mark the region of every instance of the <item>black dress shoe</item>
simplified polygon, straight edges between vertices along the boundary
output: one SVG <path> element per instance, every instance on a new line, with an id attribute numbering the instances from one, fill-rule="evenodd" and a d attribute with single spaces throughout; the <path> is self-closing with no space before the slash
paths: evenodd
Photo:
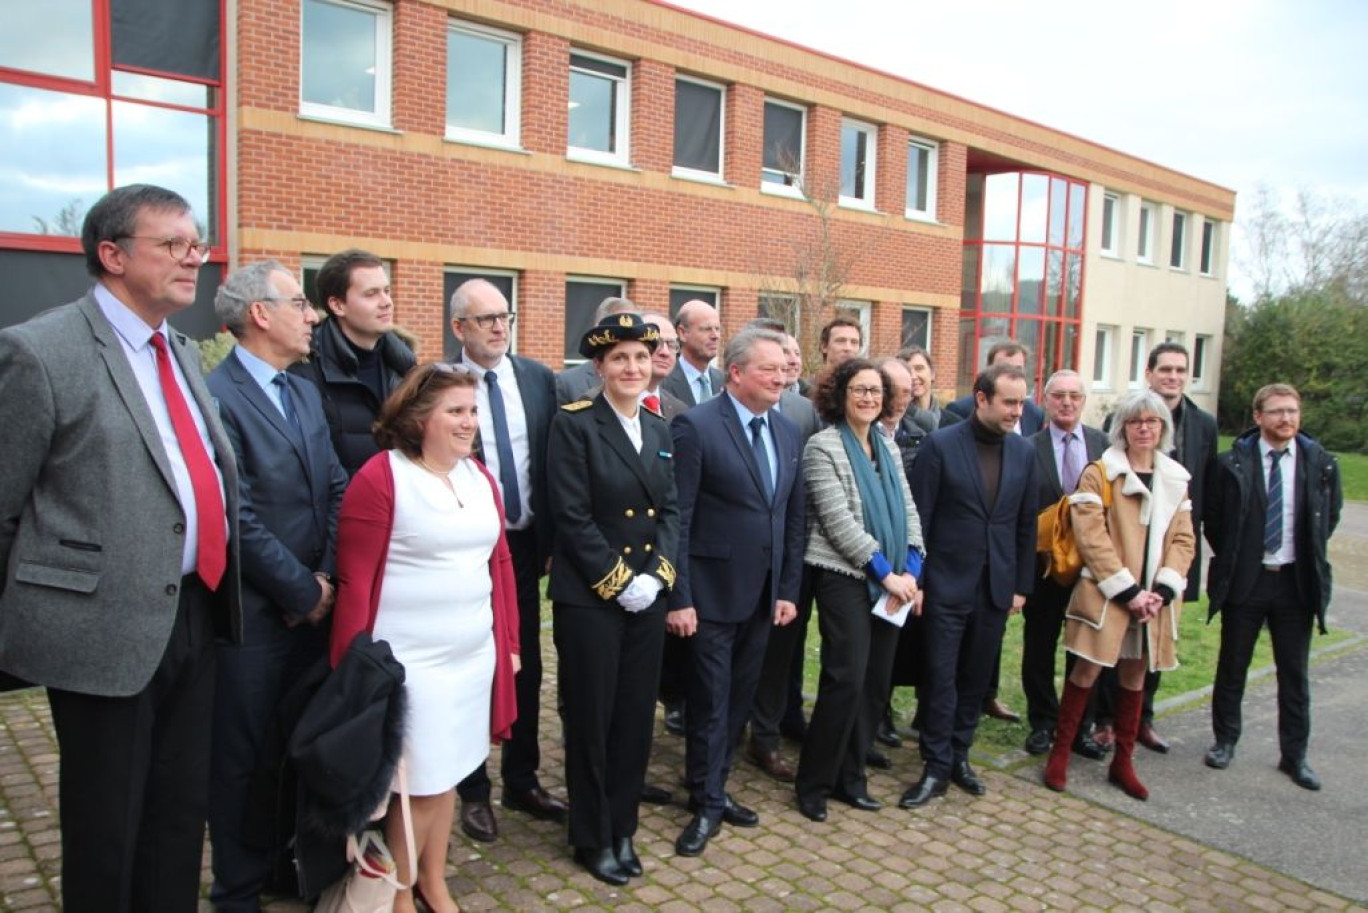
<path id="1" fill-rule="evenodd" d="M 876 812 L 882 809 L 883 805 L 866 794 L 851 794 L 839 790 L 833 792 L 832 797 L 858 810 L 868 812 Z"/>
<path id="2" fill-rule="evenodd" d="M 498 833 L 497 822 L 488 799 L 461 803 L 460 820 L 462 831 L 469 837 L 477 841 L 489 843 L 497 840 Z"/>
<path id="3" fill-rule="evenodd" d="M 932 799 L 945 796 L 948 789 L 948 781 L 925 773 L 918 782 L 904 792 L 899 802 L 899 807 L 909 809 L 924 806 Z"/>
<path id="4" fill-rule="evenodd" d="M 695 857 L 701 855 L 710 839 L 720 831 L 721 825 L 721 818 L 713 818 L 700 813 L 695 815 L 676 840 L 675 849 L 678 855 L 688 857 Z"/>
<path id="5" fill-rule="evenodd" d="M 628 874 L 623 868 L 611 850 L 607 848 L 591 848 L 577 847 L 574 851 L 574 859 L 596 879 L 614 886 L 622 886 L 628 884 Z"/>
<path id="6" fill-rule="evenodd" d="M 730 794 L 726 794 L 722 815 L 722 819 L 725 823 L 739 827 L 756 827 L 759 822 L 759 815 L 751 809 L 741 805 L 734 800 Z"/>
<path id="7" fill-rule="evenodd" d="M 890 707 L 886 709 L 878 724 L 874 738 L 878 743 L 890 748 L 901 748 L 902 740 L 893 724 Z"/>
<path id="8" fill-rule="evenodd" d="M 865 763 L 868 767 L 881 770 L 888 770 L 892 768 L 892 763 L 888 756 L 876 749 L 871 748 L 866 751 Z"/>
<path id="9" fill-rule="evenodd" d="M 1284 758 L 1279 761 L 1278 769 L 1289 776 L 1295 784 L 1307 790 L 1318 791 L 1323 787 L 1319 778 L 1309 766 L 1304 759 L 1295 761 Z"/>
<path id="10" fill-rule="evenodd" d="M 1050 751 L 1053 739 L 1053 734 L 1050 730 L 1042 729 L 1036 729 L 1031 732 L 1024 744 L 1024 748 L 1027 753 L 1034 756 L 1042 755 Z"/>
<path id="11" fill-rule="evenodd" d="M 629 877 L 640 877 L 643 873 L 643 868 L 640 859 L 635 852 L 631 837 L 616 839 L 613 844 L 613 855 L 621 868 Z"/>
<path id="12" fill-rule="evenodd" d="M 1104 760 L 1110 751 L 1110 746 L 1104 746 L 1093 738 L 1092 734 L 1080 729 L 1075 738 L 1071 748 L 1072 752 L 1090 760 Z"/>
<path id="13" fill-rule="evenodd" d="M 796 797 L 798 809 L 803 816 L 812 821 L 820 823 L 826 821 L 828 816 L 826 800 L 818 796 L 807 796 L 800 794 Z"/>
<path id="14" fill-rule="evenodd" d="M 667 733 L 677 736 L 683 736 L 685 732 L 685 721 L 683 708 L 679 705 L 667 705 L 664 714 L 664 727 Z"/>
<path id="15" fill-rule="evenodd" d="M 967 760 L 953 764 L 950 780 L 957 786 L 966 792 L 974 796 L 982 796 L 987 792 L 986 787 Z"/>
<path id="16" fill-rule="evenodd" d="M 526 813 L 540 820 L 562 823 L 566 818 L 568 807 L 565 802 L 549 794 L 542 787 L 538 786 L 526 791 L 515 791 L 505 788 L 502 797 L 502 804 L 505 808 Z"/>
<path id="17" fill-rule="evenodd" d="M 1235 747 L 1233 743 L 1223 742 L 1217 742 L 1205 753 L 1204 762 L 1210 768 L 1221 770 L 1228 768 L 1233 759 L 1235 752 Z"/>
<path id="18" fill-rule="evenodd" d="M 1159 753 L 1167 753 L 1170 749 L 1170 743 L 1160 735 L 1151 723 L 1142 723 L 1136 740 L 1146 748 Z"/>
<path id="19" fill-rule="evenodd" d="M 649 784 L 644 784 L 640 796 L 640 802 L 653 805 L 666 805 L 670 803 L 673 797 L 671 792 L 660 787 Z"/>

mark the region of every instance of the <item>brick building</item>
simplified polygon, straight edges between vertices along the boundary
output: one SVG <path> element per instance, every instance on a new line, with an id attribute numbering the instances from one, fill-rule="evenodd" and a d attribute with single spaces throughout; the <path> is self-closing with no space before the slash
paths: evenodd
<path id="1" fill-rule="evenodd" d="M 861 65 L 648 0 L 204 0 L 192 15 L 168 0 L 58 0 L 56 6 L 7 4 L 0 20 L 0 46 L 0 263 L 10 281 L 0 295 L 0 321 L 11 322 L 78 293 L 86 286 L 72 226 L 104 188 L 137 179 L 165 183 L 187 193 L 215 245 L 199 304 L 179 322 L 192 333 L 214 329 L 207 301 L 218 278 L 233 264 L 271 255 L 309 275 L 330 252 L 359 245 L 389 260 L 399 321 L 420 336 L 423 358 L 437 358 L 450 343 L 443 304 L 462 277 L 486 275 L 506 289 L 517 313 L 516 349 L 560 368 L 599 299 L 615 293 L 662 312 L 694 296 L 716 300 L 728 331 L 761 312 L 782 313 L 824 262 L 841 266 L 837 306 L 858 316 L 876 355 L 916 341 L 933 351 L 942 388 L 965 387 L 989 343 L 1010 334 L 1032 344 L 1037 379 L 1059 366 L 1075 366 L 1093 383 L 1095 409 L 1137 381 L 1150 344 L 1179 337 L 1193 349 L 1196 397 L 1211 408 L 1216 393 L 1233 191 Z M 810 312 L 799 318 L 806 336 L 819 320 Z"/>

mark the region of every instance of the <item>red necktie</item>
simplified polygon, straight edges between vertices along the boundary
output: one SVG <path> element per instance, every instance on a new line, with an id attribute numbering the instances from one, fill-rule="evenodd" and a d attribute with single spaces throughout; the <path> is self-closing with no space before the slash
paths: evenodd
<path id="1" fill-rule="evenodd" d="M 662 414 L 661 413 L 660 401 L 657 395 L 651 394 L 643 398 L 643 403 L 647 409 L 658 415 Z"/>
<path id="2" fill-rule="evenodd" d="M 196 572 L 211 591 L 217 589 L 227 565 L 227 547 L 224 519 L 225 514 L 219 480 L 189 408 L 175 377 L 164 337 L 159 331 L 152 336 L 151 343 L 156 350 L 158 373 L 173 429 L 190 476 L 197 514 L 198 546 L 196 560 Z"/>

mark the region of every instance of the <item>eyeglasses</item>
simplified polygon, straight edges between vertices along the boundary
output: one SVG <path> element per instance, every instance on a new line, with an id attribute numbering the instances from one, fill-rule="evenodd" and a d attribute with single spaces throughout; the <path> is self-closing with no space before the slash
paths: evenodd
<path id="1" fill-rule="evenodd" d="M 294 297 L 269 296 L 259 299 L 263 301 L 280 302 L 288 302 L 294 305 L 302 314 L 306 314 L 313 309 L 312 305 L 305 295 L 292 296 Z"/>
<path id="2" fill-rule="evenodd" d="M 847 391 L 856 398 L 871 398 L 882 399 L 884 392 L 883 386 L 848 386 Z"/>
<path id="3" fill-rule="evenodd" d="M 1163 423 L 1162 419 L 1155 417 L 1129 419 L 1124 423 L 1127 428 L 1144 428 L 1150 430 L 1156 429 L 1162 427 Z"/>
<path id="4" fill-rule="evenodd" d="M 1260 410 L 1261 415 L 1275 418 L 1289 418 L 1298 416 L 1301 410 L 1298 408 L 1290 407 L 1286 408 L 1267 410 Z"/>
<path id="5" fill-rule="evenodd" d="M 482 329 L 488 330 L 493 328 L 498 322 L 511 327 L 514 323 L 516 318 L 516 312 L 511 311 L 499 313 L 457 318 L 462 321 L 473 321 Z"/>
<path id="6" fill-rule="evenodd" d="M 208 242 L 177 237 L 173 238 L 159 238 L 147 236 L 140 236 L 126 235 L 114 240 L 130 239 L 152 241 L 157 246 L 165 248 L 172 259 L 179 262 L 185 259 L 191 250 L 195 252 L 199 260 L 205 260 L 210 250 L 211 246 Z"/>
<path id="7" fill-rule="evenodd" d="M 415 392 L 415 396 L 420 395 L 437 375 L 441 374 L 458 375 L 469 375 L 479 378 L 479 372 L 462 362 L 453 363 L 445 362 L 432 362 L 427 366 L 427 370 Z"/>
<path id="8" fill-rule="evenodd" d="M 1047 395 L 1060 402 L 1067 401 L 1078 403 L 1085 399 L 1085 395 L 1079 392 L 1063 391 L 1058 392 L 1052 392 Z"/>
<path id="9" fill-rule="evenodd" d="M 658 346 L 666 348 L 670 351 L 677 354 L 681 351 L 681 343 L 677 340 L 661 340 Z"/>

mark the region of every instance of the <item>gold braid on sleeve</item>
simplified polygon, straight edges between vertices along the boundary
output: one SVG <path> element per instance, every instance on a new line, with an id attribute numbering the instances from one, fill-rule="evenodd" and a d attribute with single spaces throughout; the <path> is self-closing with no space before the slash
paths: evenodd
<path id="1" fill-rule="evenodd" d="M 664 556 L 659 556 L 657 560 L 658 564 L 657 573 L 665 585 L 667 589 L 673 589 L 675 584 L 676 576 L 676 571 L 673 565 Z"/>
<path id="2" fill-rule="evenodd" d="M 613 568 L 598 582 L 592 585 L 592 588 L 601 599 L 608 601 L 616 598 L 631 580 L 633 573 L 619 556 Z"/>

